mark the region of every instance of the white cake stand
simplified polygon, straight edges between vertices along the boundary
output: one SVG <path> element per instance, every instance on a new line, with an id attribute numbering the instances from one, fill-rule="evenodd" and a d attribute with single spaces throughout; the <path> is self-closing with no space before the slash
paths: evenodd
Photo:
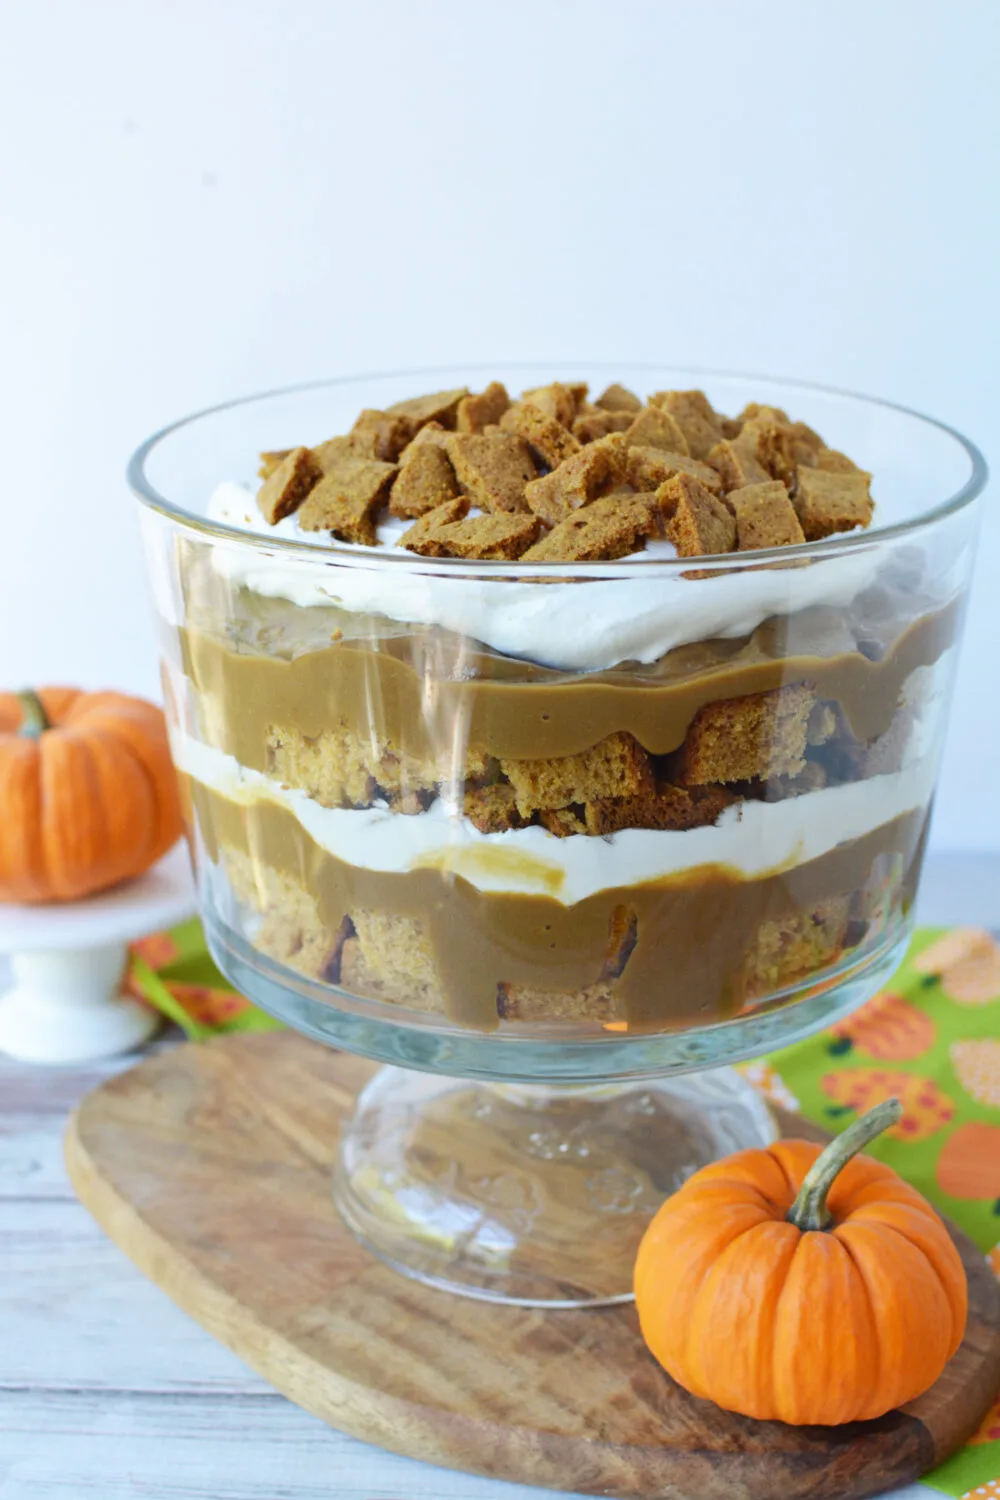
<path id="1" fill-rule="evenodd" d="M 120 993 L 129 942 L 148 933 L 172 925 L 194 914 L 196 903 L 186 846 L 182 842 L 140 878 L 76 903 L 46 906 L 0 905 L 0 954 L 9 955 L 14 985 L 0 1000 L 0 1051 L 23 1061 L 52 1064 L 74 1064 L 117 1054 L 138 1047 L 158 1029 L 161 1017 L 150 1007 Z"/>

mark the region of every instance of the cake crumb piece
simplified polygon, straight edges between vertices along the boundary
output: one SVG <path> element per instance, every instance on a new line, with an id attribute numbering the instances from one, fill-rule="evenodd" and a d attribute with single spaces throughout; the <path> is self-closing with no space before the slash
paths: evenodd
<path id="1" fill-rule="evenodd" d="M 416 450 L 424 445 L 444 448 L 447 440 L 452 434 L 437 421 L 433 420 L 420 427 L 408 446 L 403 451 L 400 461 L 405 463 L 410 455 Z"/>
<path id="2" fill-rule="evenodd" d="M 570 807 L 559 809 L 547 809 L 540 812 L 538 818 L 540 825 L 553 835 L 561 838 L 587 833 L 587 826 L 577 809 Z"/>
<path id="3" fill-rule="evenodd" d="M 732 551 L 736 544 L 736 523 L 728 507 L 698 480 L 689 475 L 678 473 L 656 491 L 657 502 L 663 515 L 667 516 L 667 535 L 681 557 L 703 556 Z"/>
<path id="4" fill-rule="evenodd" d="M 715 494 L 719 494 L 724 486 L 720 474 L 711 466 L 686 455 L 661 449 L 630 446 L 627 457 L 627 479 L 638 491 L 656 491 L 670 478 L 679 473 L 685 473 L 695 478 Z"/>
<path id="5" fill-rule="evenodd" d="M 509 406 L 500 419 L 499 425 L 502 430 L 520 435 L 529 445 L 536 457 L 550 469 L 555 469 L 566 459 L 580 451 L 580 443 L 572 432 L 533 403 L 523 400 Z"/>
<path id="6" fill-rule="evenodd" d="M 352 441 L 348 435 L 339 435 L 313 446 L 312 450 L 314 457 L 319 464 L 323 474 L 333 471 L 343 460 L 347 455 L 358 456 Z"/>
<path id="7" fill-rule="evenodd" d="M 804 768 L 808 725 L 816 694 L 808 684 L 798 683 L 770 691 L 716 701 L 701 707 L 692 722 L 678 757 L 672 780 L 683 786 L 751 781 L 776 776 L 798 776 Z"/>
<path id="8" fill-rule="evenodd" d="M 439 556 L 473 560 L 510 560 L 518 558 L 537 538 L 542 525 L 536 516 L 528 514 L 487 514 L 445 524 L 422 535 L 417 541 L 408 540 L 409 531 L 400 544 L 427 556 Z"/>
<path id="9" fill-rule="evenodd" d="M 258 476 L 263 480 L 268 479 L 288 456 L 292 449 L 283 450 L 264 450 L 259 455 L 259 461 Z"/>
<path id="10" fill-rule="evenodd" d="M 750 485 L 731 491 L 725 500 L 735 517 L 737 532 L 737 550 L 745 551 L 799 544 L 805 541 L 804 533 L 784 485 L 775 480 Z"/>
<path id="11" fill-rule="evenodd" d="M 531 403 L 553 420 L 570 429 L 587 395 L 587 383 L 579 383 L 567 385 L 557 381 L 546 386 L 528 389 L 521 393 L 521 401 Z"/>
<path id="12" fill-rule="evenodd" d="M 526 511 L 525 487 L 537 474 L 528 446 L 520 436 L 492 427 L 482 434 L 456 433 L 449 436 L 444 445 L 462 490 L 479 509 L 494 513 L 503 512 L 514 513 Z"/>
<path id="13" fill-rule="evenodd" d="M 849 926 L 851 897 L 836 896 L 825 900 L 810 910 L 762 922 L 746 956 L 739 986 L 748 999 L 769 994 L 802 975 L 811 975 L 832 963 L 842 950 Z"/>
<path id="14" fill-rule="evenodd" d="M 307 531 L 327 530 L 340 539 L 369 546 L 376 545 L 375 515 L 385 500 L 397 470 L 396 465 L 364 457 L 348 451 L 321 477 L 298 512 L 300 526 Z"/>
<path id="15" fill-rule="evenodd" d="M 421 428 L 429 422 L 436 422 L 446 429 L 454 429 L 458 405 L 469 393 L 466 387 L 406 399 L 393 404 L 386 409 L 388 414 L 409 419 L 415 428 Z"/>
<path id="16" fill-rule="evenodd" d="M 584 444 L 592 442 L 616 432 L 624 432 L 631 424 L 633 412 L 625 410 L 606 410 L 595 406 L 584 408 L 574 421 L 572 431 L 579 442 Z"/>
<path id="17" fill-rule="evenodd" d="M 555 526 L 574 511 L 598 498 L 625 479 L 628 448 L 623 434 L 616 433 L 586 445 L 577 453 L 568 458 L 547 476 L 534 480 L 527 485 L 524 494 L 528 506 L 547 524 Z"/>
<path id="18" fill-rule="evenodd" d="M 797 486 L 793 501 L 806 540 L 811 541 L 870 524 L 874 507 L 869 492 L 870 476 L 863 472 L 852 473 L 800 466 L 797 470 Z"/>
<path id="19" fill-rule="evenodd" d="M 311 450 L 305 446 L 290 450 L 260 487 L 257 496 L 259 510 L 268 524 L 273 525 L 299 509 L 322 477 L 322 470 Z"/>
<path id="20" fill-rule="evenodd" d="M 796 465 L 792 449 L 790 428 L 761 416 L 744 423 L 737 442 L 740 448 L 753 456 L 770 477 L 788 484 L 794 480 Z"/>
<path id="21" fill-rule="evenodd" d="M 431 537 L 444 526 L 458 521 L 466 516 L 470 507 L 470 503 L 467 495 L 459 495 L 452 499 L 444 502 L 422 516 L 397 541 L 396 546 L 428 555 L 441 555 L 438 551 L 425 552 L 425 547 Z"/>
<path id="22" fill-rule="evenodd" d="M 639 397 L 619 383 L 612 383 L 596 398 L 594 405 L 608 412 L 622 412 L 636 414 L 642 409 L 642 403 Z"/>
<path id="23" fill-rule="evenodd" d="M 854 474 L 866 473 L 845 454 L 837 450 L 825 447 L 821 444 L 815 451 L 813 463 L 815 467 L 828 472 Z"/>
<path id="24" fill-rule="evenodd" d="M 697 786 L 689 788 L 663 783 L 648 791 L 626 798 L 596 800 L 585 805 L 585 831 L 592 836 L 607 835 L 629 828 L 681 831 L 715 824 L 726 808 L 740 799 L 723 786 Z"/>
<path id="25" fill-rule="evenodd" d="M 571 805 L 611 797 L 631 797 L 653 786 L 653 775 L 649 756 L 631 734 L 621 731 L 612 734 L 585 751 L 564 757 L 535 760 L 501 760 L 501 769 L 515 790 L 518 809 L 525 818 L 540 810 L 565 808 Z"/>
<path id="26" fill-rule="evenodd" d="M 724 440 L 713 447 L 708 456 L 709 462 L 718 472 L 727 491 L 768 482 L 772 478 L 756 457 L 751 443 L 743 443 L 738 437 L 731 440 Z"/>
<path id="27" fill-rule="evenodd" d="M 663 391 L 655 393 L 649 398 L 649 404 L 660 407 L 670 413 L 674 417 L 684 434 L 691 456 L 702 460 L 706 459 L 710 450 L 726 436 L 720 425 L 720 419 L 702 391 Z"/>
<path id="28" fill-rule="evenodd" d="M 406 449 L 388 501 L 390 513 L 398 517 L 419 517 L 459 494 L 458 483 L 450 461 L 443 447 L 431 441 L 419 442 L 415 440 Z"/>
<path id="29" fill-rule="evenodd" d="M 481 833 L 495 833 L 522 827 L 524 822 L 517 808 L 514 788 L 505 782 L 483 787 L 467 789 L 464 795 L 463 806 L 464 814 Z"/>
<path id="30" fill-rule="evenodd" d="M 386 462 L 395 462 L 414 435 L 416 428 L 414 422 L 406 415 L 373 409 L 365 409 L 358 416 L 348 435 L 355 451 L 360 455 Z"/>
<path id="31" fill-rule="evenodd" d="M 660 449 L 685 455 L 689 454 L 689 446 L 681 427 L 668 410 L 655 406 L 647 406 L 637 414 L 626 432 L 626 441 L 631 445 Z"/>
<path id="32" fill-rule="evenodd" d="M 507 390 L 501 382 L 493 381 L 480 393 L 465 396 L 458 404 L 455 426 L 458 432 L 473 433 L 482 433 L 488 426 L 498 424 L 510 405 L 510 399 Z"/>
<path id="33" fill-rule="evenodd" d="M 656 530 L 656 508 L 651 496 L 613 493 L 596 500 L 567 516 L 522 557 L 525 562 L 558 562 L 614 560 L 642 549 L 646 538 Z"/>
<path id="34" fill-rule="evenodd" d="M 624 1011 L 619 1005 L 613 981 L 604 979 L 577 991 L 553 992 L 528 985 L 503 982 L 497 986 L 497 1011 L 500 1021 L 551 1024 L 570 1022 L 606 1026 L 615 1021 L 624 1027 Z"/>
<path id="35" fill-rule="evenodd" d="M 747 422 L 759 419 L 779 424 L 787 427 L 791 425 L 789 416 L 784 410 L 773 405 L 754 402 L 748 402 L 740 413 L 739 419 L 741 426 Z"/>

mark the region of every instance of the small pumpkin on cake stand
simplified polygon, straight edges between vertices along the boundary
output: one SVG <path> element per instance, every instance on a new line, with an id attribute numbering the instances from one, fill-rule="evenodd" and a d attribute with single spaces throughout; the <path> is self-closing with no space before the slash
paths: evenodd
<path id="1" fill-rule="evenodd" d="M 147 701 L 115 692 L 88 693 L 71 687 L 0 694 L 0 953 L 9 954 L 15 986 L 0 1001 L 0 1050 L 27 1061 L 75 1063 L 127 1050 L 146 1040 L 158 1026 L 157 1013 L 118 992 L 125 964 L 127 942 L 156 927 L 179 921 L 194 908 L 185 854 L 177 845 L 182 829 L 178 792 L 162 711 Z"/>

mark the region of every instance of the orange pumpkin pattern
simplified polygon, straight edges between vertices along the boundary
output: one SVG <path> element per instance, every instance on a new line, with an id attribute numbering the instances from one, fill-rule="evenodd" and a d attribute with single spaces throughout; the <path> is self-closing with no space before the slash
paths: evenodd
<path id="1" fill-rule="evenodd" d="M 228 990 L 201 985 L 182 983 L 172 983 L 169 987 L 171 993 L 186 1012 L 198 1023 L 210 1027 L 224 1026 L 250 1007 L 250 1002 L 240 994 Z"/>
<path id="2" fill-rule="evenodd" d="M 834 1055 L 846 1053 L 853 1048 L 879 1060 L 912 1060 L 926 1052 L 934 1043 L 935 1027 L 930 1017 L 912 1005 L 900 995 L 892 992 L 881 992 L 852 1015 L 832 1027 L 834 1039 L 828 1050 Z"/>
<path id="3" fill-rule="evenodd" d="M 931 945 L 914 959 L 914 968 L 918 973 L 939 978 L 943 990 L 947 997 L 961 1005 L 976 1006 L 1000 1000 L 1000 947 L 988 932 L 973 927 L 953 930 Z"/>
<path id="4" fill-rule="evenodd" d="M 984 1038 L 960 1040 L 953 1043 L 950 1049 L 950 1056 L 953 1068 L 963 1088 L 979 1104 L 1000 1107 L 1000 1039 Z"/>
<path id="5" fill-rule="evenodd" d="M 939 1156 L 936 1169 L 937 1183 L 943 1191 L 953 1198 L 986 1201 L 1000 1198 L 1000 1126 L 971 1122 L 961 1126 L 950 1135 Z"/>
<path id="6" fill-rule="evenodd" d="M 924 1141 L 952 1120 L 955 1112 L 955 1104 L 932 1080 L 903 1072 L 865 1069 L 854 1069 L 826 1074 L 821 1080 L 821 1087 L 835 1107 L 827 1112 L 834 1117 L 848 1111 L 863 1112 L 884 1099 L 894 1096 L 898 1097 L 903 1107 L 903 1117 L 885 1135 L 910 1142 Z"/>
<path id="7" fill-rule="evenodd" d="M 132 943 L 130 949 L 133 955 L 141 959 L 155 971 L 171 963 L 177 958 L 179 950 L 176 941 L 170 932 L 163 931 L 151 934 Z"/>
<path id="8" fill-rule="evenodd" d="M 1000 1242 L 987 1254 L 987 1261 L 996 1276 L 1000 1281 Z"/>

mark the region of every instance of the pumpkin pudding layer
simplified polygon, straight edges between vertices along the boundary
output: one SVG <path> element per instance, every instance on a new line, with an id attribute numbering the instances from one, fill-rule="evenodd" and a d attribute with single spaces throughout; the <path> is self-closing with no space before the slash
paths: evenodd
<path id="1" fill-rule="evenodd" d="M 806 985 L 824 985 L 848 957 L 876 946 L 911 903 L 922 854 L 959 609 L 926 581 L 919 553 L 899 552 L 879 570 L 865 548 L 809 557 L 808 544 L 871 520 L 870 476 L 775 407 L 724 418 L 697 392 L 657 392 L 646 402 L 614 386 L 590 402 L 585 387 L 553 384 L 512 398 L 496 381 L 481 392 L 444 392 L 361 414 L 351 432 L 262 457 L 262 490 L 227 483 L 213 497 L 209 517 L 228 526 L 314 542 L 306 560 L 182 539 L 172 659 L 186 696 L 172 739 L 197 846 L 227 891 L 232 922 L 269 957 L 360 998 L 474 1028 L 653 1031 L 707 1024 Z"/>

